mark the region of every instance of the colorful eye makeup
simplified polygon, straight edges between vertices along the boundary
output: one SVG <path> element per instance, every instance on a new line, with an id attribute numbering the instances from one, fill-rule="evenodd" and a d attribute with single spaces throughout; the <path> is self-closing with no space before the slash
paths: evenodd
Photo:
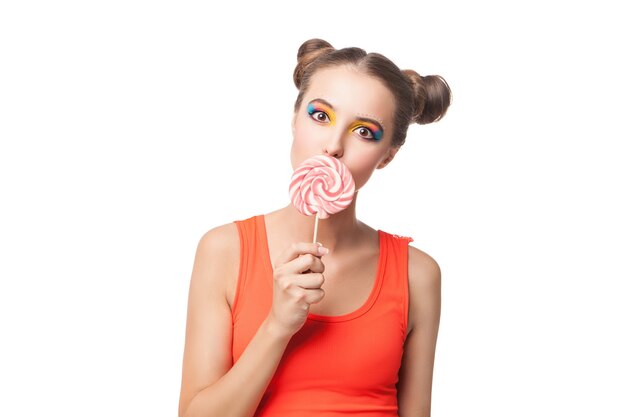
<path id="1" fill-rule="evenodd" d="M 350 125 L 350 131 L 357 131 L 357 135 L 358 134 L 366 139 L 371 139 L 376 141 L 380 141 L 382 139 L 383 131 L 381 127 L 377 123 L 373 123 L 368 121 L 356 121 Z M 364 129 L 370 133 L 372 137 L 368 137 L 361 135 L 360 130 Z"/>
<path id="2" fill-rule="evenodd" d="M 382 139 L 384 130 L 380 122 L 374 119 L 367 117 L 360 117 L 349 126 L 349 131 L 354 132 L 362 138 L 364 139 L 378 142 Z M 307 104 L 307 112 L 311 118 L 320 123 L 327 123 L 332 126 L 336 123 L 336 116 L 332 106 L 329 103 L 322 99 L 316 99 Z"/>
<path id="3" fill-rule="evenodd" d="M 319 101 L 313 101 L 307 105 L 307 110 L 308 114 L 313 117 L 314 113 L 320 112 L 325 113 L 329 120 L 330 125 L 334 125 L 336 119 L 335 114 L 331 107 Z M 316 118 L 315 119 L 319 121 L 323 121 Z"/>

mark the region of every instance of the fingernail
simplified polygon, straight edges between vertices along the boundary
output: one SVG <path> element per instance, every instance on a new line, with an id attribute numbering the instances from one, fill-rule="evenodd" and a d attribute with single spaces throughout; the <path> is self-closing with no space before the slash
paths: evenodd
<path id="1" fill-rule="evenodd" d="M 318 252 L 321 254 L 327 254 L 329 253 L 329 249 L 321 246 L 318 248 Z"/>

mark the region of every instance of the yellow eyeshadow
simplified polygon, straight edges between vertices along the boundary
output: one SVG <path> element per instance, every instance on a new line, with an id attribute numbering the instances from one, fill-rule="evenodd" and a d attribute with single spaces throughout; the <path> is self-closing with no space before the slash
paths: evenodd
<path id="1" fill-rule="evenodd" d="M 325 113 L 328 117 L 330 122 L 330 125 L 334 125 L 336 118 L 335 113 L 327 106 L 321 103 L 320 103 L 313 102 L 308 105 L 307 109 L 308 115 L 312 115 L 316 112 L 320 111 Z"/>
<path id="2" fill-rule="evenodd" d="M 370 122 L 362 121 L 357 121 L 351 124 L 349 129 L 352 131 L 357 128 L 359 127 L 363 127 L 369 129 L 372 133 L 374 140 L 378 141 L 382 139 L 383 131 L 377 125 Z"/>

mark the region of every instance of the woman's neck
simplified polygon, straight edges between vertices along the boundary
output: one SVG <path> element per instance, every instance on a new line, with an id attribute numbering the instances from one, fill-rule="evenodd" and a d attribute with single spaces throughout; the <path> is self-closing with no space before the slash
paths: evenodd
<path id="1" fill-rule="evenodd" d="M 317 233 L 317 241 L 321 243 L 331 251 L 338 250 L 343 246 L 351 246 L 362 232 L 359 221 L 356 218 L 356 202 L 358 193 L 355 193 L 351 204 L 345 209 L 337 213 L 331 215 L 326 219 L 319 219 Z M 311 216 L 302 215 L 291 203 L 289 205 L 275 212 L 276 220 L 280 225 L 282 230 L 287 232 L 293 241 L 302 242 L 312 242 L 313 240 L 315 221 L 315 215 Z"/>

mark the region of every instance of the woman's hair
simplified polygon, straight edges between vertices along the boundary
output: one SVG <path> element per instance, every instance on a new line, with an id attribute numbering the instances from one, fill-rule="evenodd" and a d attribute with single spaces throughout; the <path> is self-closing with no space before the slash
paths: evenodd
<path id="1" fill-rule="evenodd" d="M 381 80 L 392 93 L 396 101 L 392 146 L 399 147 L 404 144 L 408 127 L 411 123 L 426 124 L 438 121 L 444 116 L 451 101 L 451 91 L 445 79 L 438 75 L 421 76 L 414 70 L 401 70 L 391 61 L 383 55 L 376 53 L 366 53 L 363 49 L 352 47 L 337 50 L 329 43 L 321 39 L 309 39 L 300 46 L 297 56 L 298 61 L 293 76 L 294 82 L 299 91 L 294 108 L 295 112 L 299 109 L 303 96 L 309 88 L 311 77 L 319 69 L 343 65 L 352 65 L 366 73 Z"/>

